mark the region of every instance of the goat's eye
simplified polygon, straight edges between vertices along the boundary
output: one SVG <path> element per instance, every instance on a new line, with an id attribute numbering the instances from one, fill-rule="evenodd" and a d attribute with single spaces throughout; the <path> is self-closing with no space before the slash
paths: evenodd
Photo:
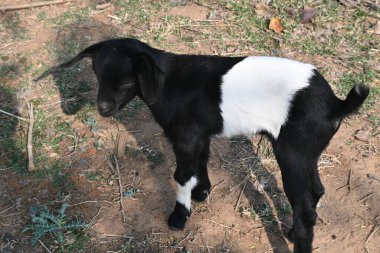
<path id="1" fill-rule="evenodd" d="M 125 83 L 120 86 L 120 89 L 127 89 L 132 87 L 134 83 L 132 82 L 128 82 L 130 83 Z"/>

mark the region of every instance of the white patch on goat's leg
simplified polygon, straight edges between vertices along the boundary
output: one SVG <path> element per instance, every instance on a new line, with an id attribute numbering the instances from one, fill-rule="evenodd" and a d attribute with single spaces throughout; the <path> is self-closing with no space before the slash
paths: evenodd
<path id="1" fill-rule="evenodd" d="M 192 189 L 196 186 L 198 181 L 196 177 L 194 176 L 192 176 L 189 181 L 186 182 L 183 186 L 178 183 L 177 184 L 177 201 L 183 205 L 190 211 L 191 207 L 191 193 Z"/>

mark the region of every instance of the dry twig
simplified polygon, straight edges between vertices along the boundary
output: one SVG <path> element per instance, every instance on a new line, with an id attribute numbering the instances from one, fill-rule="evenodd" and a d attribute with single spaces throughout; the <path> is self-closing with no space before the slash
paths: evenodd
<path id="1" fill-rule="evenodd" d="M 218 225 L 226 228 L 238 231 L 240 231 L 240 230 L 231 226 L 228 226 L 221 223 L 216 222 L 210 219 L 203 219 L 205 220 Z"/>
<path id="2" fill-rule="evenodd" d="M 176 245 L 177 247 L 179 245 L 187 239 L 193 232 L 194 231 L 189 231 L 189 232 L 184 238 L 179 241 Z"/>
<path id="3" fill-rule="evenodd" d="M 100 234 L 100 236 L 109 237 L 120 237 L 130 239 L 134 239 L 134 237 L 129 236 L 122 234 L 124 235 L 114 234 Z"/>
<path id="4" fill-rule="evenodd" d="M 119 136 L 117 144 L 117 156 L 118 158 L 122 158 L 124 156 L 125 148 L 127 143 L 128 137 L 127 133 L 120 133 Z"/>
<path id="5" fill-rule="evenodd" d="M 369 198 L 373 195 L 375 194 L 373 192 L 369 194 L 359 200 L 358 203 L 362 203 L 363 202 Z"/>
<path id="6" fill-rule="evenodd" d="M 11 210 L 15 205 L 10 206 L 12 207 L 7 208 L 4 210 L 0 212 L 0 216 L 1 215 L 9 210 Z"/>
<path id="7" fill-rule="evenodd" d="M 372 252 L 368 249 L 367 245 L 364 245 L 364 250 L 365 248 L 366 253 L 370 253 Z"/>
<path id="8" fill-rule="evenodd" d="M 3 12 L 7 11 L 25 9 L 39 7 L 49 5 L 61 4 L 75 1 L 73 0 L 57 0 L 55 1 L 49 1 L 39 2 L 27 4 L 16 5 L 4 6 L 0 7 L 0 11 Z"/>
<path id="9" fill-rule="evenodd" d="M 372 179 L 380 182 L 380 177 L 369 173 L 368 172 L 367 177 L 370 179 Z"/>
<path id="10" fill-rule="evenodd" d="M 248 181 L 245 181 L 245 182 L 240 193 L 234 209 L 236 211 L 240 203 L 241 198 L 243 193 L 246 186 L 246 182 Z"/>
<path id="11" fill-rule="evenodd" d="M 33 108 L 33 104 L 31 103 L 27 103 L 29 110 L 29 118 L 30 116 L 29 123 L 27 141 L 28 160 L 28 171 L 34 171 L 36 170 L 34 162 L 33 149 L 33 143 L 32 145 L 33 132 L 34 117 Z"/>
<path id="12" fill-rule="evenodd" d="M 263 139 L 263 135 L 261 135 L 260 138 L 259 142 L 257 144 L 256 155 L 260 154 L 259 153 L 260 147 L 260 145 Z"/>
<path id="13" fill-rule="evenodd" d="M 123 200 L 123 186 L 121 180 L 119 164 L 116 156 L 114 154 L 113 156 L 116 168 L 109 162 L 108 164 L 115 172 L 116 170 L 119 187 L 120 199 L 119 198 L 120 206 L 120 211 L 122 215 L 123 224 L 128 224 L 126 223 L 125 210 Z"/>
<path id="14" fill-rule="evenodd" d="M 210 196 L 214 189 L 218 187 L 218 186 L 222 184 L 227 180 L 224 179 L 222 180 L 218 183 L 213 186 L 210 191 L 209 196 Z"/>
<path id="15" fill-rule="evenodd" d="M 217 154 L 220 160 L 221 160 L 225 163 L 227 163 L 229 162 L 225 160 L 222 154 L 217 146 L 213 143 L 211 143 L 211 144 L 217 152 Z"/>
<path id="16" fill-rule="evenodd" d="M 371 230 L 371 231 L 367 237 L 365 241 L 365 243 L 368 243 L 376 232 L 377 232 L 380 227 L 377 223 L 376 223 Z"/>
<path id="17" fill-rule="evenodd" d="M 5 111 L 0 109 L 0 112 L 6 115 L 14 117 L 20 120 L 22 120 L 28 122 L 28 119 L 21 117 Z"/>
<path id="18" fill-rule="evenodd" d="M 89 201 L 85 201 L 73 204 L 69 204 L 68 206 L 71 207 L 84 204 L 89 203 L 93 203 L 101 205 L 100 202 L 104 202 L 109 204 L 113 204 L 115 203 L 110 201 L 104 200 L 93 200 L 95 201 L 87 200 Z"/>
<path id="19" fill-rule="evenodd" d="M 206 244 L 202 235 L 202 232 L 200 235 L 202 241 L 204 245 L 198 245 L 201 247 L 205 247 L 208 253 L 210 253 L 209 246 L 211 248 L 213 247 L 211 247 Z"/>
<path id="20" fill-rule="evenodd" d="M 52 253 L 46 245 L 40 240 L 39 241 L 39 242 L 42 246 L 47 252 Z"/>
<path id="21" fill-rule="evenodd" d="M 350 192 L 351 188 L 352 171 L 352 170 L 351 168 L 349 174 L 347 182 L 347 184 L 341 187 L 340 186 L 337 190 L 336 188 L 336 191 L 342 190 L 340 189 L 348 188 L 348 192 Z"/>
<path id="22" fill-rule="evenodd" d="M 103 206 L 101 206 L 98 211 L 96 215 L 91 219 L 90 224 L 93 224 L 93 221 L 100 215 L 101 211 L 103 208 Z M 92 227 L 96 225 L 96 223 L 94 223 L 94 225 Z"/>

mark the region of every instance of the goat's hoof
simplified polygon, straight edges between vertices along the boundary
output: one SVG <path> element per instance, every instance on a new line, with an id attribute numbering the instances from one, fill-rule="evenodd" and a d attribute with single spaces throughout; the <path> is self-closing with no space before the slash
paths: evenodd
<path id="1" fill-rule="evenodd" d="M 185 227 L 186 222 L 188 218 L 188 216 L 184 216 L 174 211 L 169 217 L 168 221 L 168 225 L 171 230 L 183 230 Z"/>
<path id="2" fill-rule="evenodd" d="M 192 200 L 199 202 L 202 202 L 206 200 L 209 194 L 210 190 L 193 190 L 191 196 Z"/>
<path id="3" fill-rule="evenodd" d="M 295 234 L 294 227 L 293 227 L 288 231 L 286 236 L 288 240 L 292 243 L 294 243 L 295 239 Z"/>

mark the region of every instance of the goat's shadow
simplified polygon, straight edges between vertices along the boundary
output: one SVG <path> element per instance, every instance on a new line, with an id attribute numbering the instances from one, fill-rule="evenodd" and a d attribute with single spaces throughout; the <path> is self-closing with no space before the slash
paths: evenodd
<path id="1" fill-rule="evenodd" d="M 0 113 L 0 159 L 1 161 L 0 166 L 4 166 L 4 170 L 20 171 L 24 171 L 27 167 L 27 159 L 26 154 L 23 147 L 25 146 L 23 142 L 18 139 L 14 137 L 16 135 L 18 120 L 14 117 L 6 115 L 7 114 Z M 20 114 L 19 111 L 20 107 L 17 101 L 16 94 L 16 90 L 11 89 L 0 86 L 0 102 L 2 107 L 1 109 L 12 114 L 16 115 Z"/>
<path id="2" fill-rule="evenodd" d="M 272 173 L 260 163 L 258 162 L 254 168 L 258 181 L 265 180 L 271 189 L 265 189 L 268 194 L 263 194 L 251 180 L 247 181 L 244 192 L 251 204 L 252 209 L 257 215 L 264 226 L 265 231 L 271 245 L 273 252 L 290 253 L 283 231 L 288 230 L 281 227 L 285 224 L 275 219 L 277 213 L 281 221 L 286 215 L 283 211 L 284 204 L 282 191 L 278 187 L 276 181 Z M 84 107 L 91 106 L 96 110 L 95 105 L 96 101 L 95 97 L 97 85 L 95 77 L 89 64 L 84 64 L 83 62 L 70 69 L 66 69 L 53 73 L 54 82 L 59 91 L 61 99 L 61 108 L 65 114 L 75 114 Z M 146 145 L 146 141 L 141 137 L 148 134 L 148 138 L 152 139 L 156 136 L 149 136 L 149 132 L 144 132 L 144 128 L 123 119 L 123 111 L 115 116 L 117 122 L 124 125 L 127 129 L 142 129 L 143 133 L 133 135 L 141 146 Z M 251 157 L 254 155 L 252 143 L 240 138 L 233 140 L 232 152 L 240 147 L 244 146 L 245 149 L 251 152 L 247 155 Z M 173 188 L 173 194 L 166 196 L 166 202 L 172 200 L 172 204 L 166 205 L 166 215 L 168 216 L 172 210 L 175 197 L 175 188 Z M 247 178 L 249 171 L 243 170 L 237 177 L 233 177 L 237 185 Z M 159 179 L 151 179 L 156 181 L 155 186 L 159 188 L 157 192 L 165 192 L 164 188 L 168 186 Z M 144 211 L 149 212 L 149 206 L 146 206 Z M 222 166 L 228 168 L 230 164 L 225 164 Z M 272 202 L 273 204 L 268 203 L 268 196 Z M 57 62 L 63 62 L 58 57 Z M 153 121 L 152 116 L 147 120 Z M 272 210 L 273 205 L 276 210 Z M 258 161 L 257 156 L 254 160 Z M 167 174 L 171 173 L 168 169 Z M 229 155 L 237 155 L 233 153 Z M 244 187 L 242 183 L 240 187 Z M 210 149 L 214 148 L 211 145 Z"/>
<path id="3" fill-rule="evenodd" d="M 289 221 L 291 210 L 290 204 L 287 200 L 283 191 L 278 186 L 274 174 L 261 161 L 258 157 L 263 156 L 267 157 L 266 160 L 270 162 L 272 169 L 274 160 L 269 141 L 261 137 L 257 144 L 253 145 L 253 141 L 243 136 L 236 136 L 229 140 L 231 150 L 224 155 L 217 151 L 219 157 L 222 161 L 222 166 L 232 174 L 236 184 L 240 184 L 240 190 L 242 190 L 249 201 L 252 213 L 258 218 L 262 224 L 272 248 L 272 252 L 285 253 L 290 253 L 285 237 L 286 231 L 290 229 Z M 260 148 L 266 151 L 259 152 Z M 217 148 L 214 144 L 216 150 Z"/>

